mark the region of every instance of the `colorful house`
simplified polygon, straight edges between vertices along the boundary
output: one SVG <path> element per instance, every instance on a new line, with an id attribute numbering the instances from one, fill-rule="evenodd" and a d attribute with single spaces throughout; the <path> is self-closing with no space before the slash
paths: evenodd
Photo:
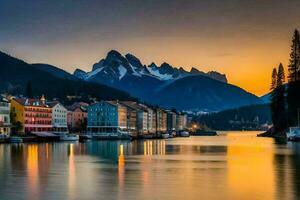
<path id="1" fill-rule="evenodd" d="M 122 101 L 120 103 L 126 106 L 128 110 L 133 111 L 131 112 L 135 113 L 135 118 L 129 122 L 133 124 L 132 129 L 134 131 L 136 137 L 137 136 L 142 136 L 148 133 L 149 128 L 148 127 L 148 110 L 145 106 L 141 105 L 136 102 L 130 101 Z M 135 133 L 137 130 L 137 135 Z M 127 118 L 130 119 L 130 118 L 131 117 Z"/>
<path id="2" fill-rule="evenodd" d="M 88 104 L 81 102 L 77 103 L 75 103 L 71 106 L 67 107 L 68 112 L 67 113 L 67 125 L 70 131 L 85 131 L 84 129 L 86 128 L 87 120 L 87 110 Z"/>
<path id="3" fill-rule="evenodd" d="M 119 103 L 118 101 L 103 101 L 96 103 L 89 106 L 87 110 L 88 110 L 88 133 L 92 134 L 93 135 L 99 135 L 108 136 L 112 135 L 117 134 L 120 132 L 126 132 L 127 130 L 127 108 Z"/>
<path id="4" fill-rule="evenodd" d="M 176 119 L 176 130 L 179 131 L 186 129 L 187 123 L 187 115 L 183 113 L 178 113 Z"/>
<path id="5" fill-rule="evenodd" d="M 13 114 L 16 122 L 19 122 L 22 126 L 20 130 L 17 130 L 21 133 L 44 132 L 51 132 L 52 130 L 52 110 L 46 102 L 44 96 L 40 99 L 18 98 L 13 98 L 11 101 L 11 111 Z"/>
<path id="6" fill-rule="evenodd" d="M 127 110 L 127 127 L 126 129 L 129 134 L 133 137 L 137 137 L 138 135 L 137 121 L 138 111 L 135 107 L 132 106 L 127 103 L 123 102 L 120 101 L 119 104 L 123 105 Z"/>
<path id="7" fill-rule="evenodd" d="M 11 131 L 10 114 L 10 104 L 7 99 L 3 97 L 0 94 L 0 137 L 6 135 L 4 136 L 8 136 L 9 135 Z"/>
<path id="8" fill-rule="evenodd" d="M 158 108 L 156 108 L 156 131 L 158 134 L 162 133 L 166 133 L 167 131 L 167 112 L 165 110 Z"/>
<path id="9" fill-rule="evenodd" d="M 177 113 L 174 111 L 167 111 L 167 129 L 168 131 L 172 131 L 176 130 L 177 124 Z"/>
<path id="10" fill-rule="evenodd" d="M 62 104 L 57 101 L 53 102 L 49 102 L 48 104 L 49 106 L 52 110 L 52 128 L 53 132 L 58 133 L 64 133 L 68 132 L 67 119 L 67 110 Z"/>

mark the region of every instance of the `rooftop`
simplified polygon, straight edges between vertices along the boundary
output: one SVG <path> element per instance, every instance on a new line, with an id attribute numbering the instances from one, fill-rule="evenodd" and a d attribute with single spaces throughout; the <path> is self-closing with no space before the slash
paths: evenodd
<path id="1" fill-rule="evenodd" d="M 20 104 L 24 106 L 28 106 L 41 107 L 49 108 L 49 105 L 45 103 L 46 102 L 38 99 L 22 98 L 15 98 L 12 100 L 14 100 Z"/>

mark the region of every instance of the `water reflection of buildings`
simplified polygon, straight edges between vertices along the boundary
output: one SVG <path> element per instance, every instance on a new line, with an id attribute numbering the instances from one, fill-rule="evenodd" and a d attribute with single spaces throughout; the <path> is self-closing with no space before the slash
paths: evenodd
<path id="1" fill-rule="evenodd" d="M 166 151 L 166 149 L 165 140 L 151 140 L 149 141 L 144 141 L 143 144 L 143 154 L 146 155 L 165 155 Z"/>

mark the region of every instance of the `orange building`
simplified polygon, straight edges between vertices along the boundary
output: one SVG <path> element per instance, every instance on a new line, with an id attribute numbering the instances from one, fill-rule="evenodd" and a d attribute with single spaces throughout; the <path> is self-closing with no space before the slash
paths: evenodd
<path id="1" fill-rule="evenodd" d="M 50 107 L 46 104 L 44 97 L 43 97 L 39 100 L 40 99 L 18 98 L 13 98 L 11 101 L 11 112 L 14 113 L 15 120 L 16 122 L 20 122 L 22 125 L 22 129 L 18 131 L 22 133 L 41 132 L 48 132 L 52 131 L 52 111 Z"/>
<path id="2" fill-rule="evenodd" d="M 75 103 L 71 106 L 67 107 L 68 110 L 67 115 L 67 123 L 69 130 L 74 131 L 82 131 L 82 129 L 87 123 L 87 108 L 88 104 L 81 102 L 79 103 Z"/>

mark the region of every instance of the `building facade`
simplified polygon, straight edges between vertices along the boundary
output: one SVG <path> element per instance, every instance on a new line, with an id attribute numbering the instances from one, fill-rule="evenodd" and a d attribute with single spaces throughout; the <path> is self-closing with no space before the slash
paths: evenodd
<path id="1" fill-rule="evenodd" d="M 178 113 L 177 115 L 176 126 L 176 130 L 179 131 L 186 129 L 187 123 L 187 115 L 183 113 Z"/>
<path id="2" fill-rule="evenodd" d="M 102 101 L 97 103 L 96 103 L 89 106 L 87 110 L 88 110 L 88 121 L 87 125 L 88 133 L 95 134 L 102 134 L 104 135 L 115 134 L 121 131 L 122 132 L 126 132 L 128 127 L 127 122 L 127 108 L 116 101 Z"/>
<path id="3" fill-rule="evenodd" d="M 11 132 L 10 114 L 10 104 L 8 100 L 0 95 L 0 137 L 3 136 L 8 136 Z"/>
<path id="4" fill-rule="evenodd" d="M 168 132 L 167 131 L 167 112 L 159 108 L 157 108 L 156 111 L 156 127 L 157 125 L 156 132 L 159 134 Z"/>
<path id="5" fill-rule="evenodd" d="M 177 123 L 177 113 L 172 111 L 167 111 L 167 129 L 168 131 L 172 131 L 176 130 L 177 125 L 176 121 Z"/>
<path id="6" fill-rule="evenodd" d="M 128 113 L 132 112 L 131 116 L 128 114 L 129 123 L 131 124 L 130 131 L 135 134 L 133 134 L 131 135 L 136 136 L 142 136 L 148 133 L 149 128 L 148 127 L 148 111 L 144 106 L 132 101 L 123 101 L 122 104 L 127 107 L 127 109 Z"/>
<path id="7" fill-rule="evenodd" d="M 69 131 L 85 131 L 87 122 L 87 110 L 88 104 L 84 103 L 74 103 L 73 105 L 68 107 L 67 110 L 67 125 L 69 129 Z"/>
<path id="8" fill-rule="evenodd" d="M 45 132 L 51 132 L 52 130 L 52 109 L 45 103 L 45 99 L 43 98 L 39 99 L 17 98 L 13 98 L 11 101 L 11 112 L 13 113 L 16 122 L 21 124 L 21 128 L 17 131 L 21 133 Z"/>
<path id="9" fill-rule="evenodd" d="M 51 102 L 47 104 L 51 107 L 52 111 L 52 128 L 53 132 L 61 133 L 65 133 L 68 132 L 67 119 L 67 110 L 61 103 L 57 102 Z"/>

